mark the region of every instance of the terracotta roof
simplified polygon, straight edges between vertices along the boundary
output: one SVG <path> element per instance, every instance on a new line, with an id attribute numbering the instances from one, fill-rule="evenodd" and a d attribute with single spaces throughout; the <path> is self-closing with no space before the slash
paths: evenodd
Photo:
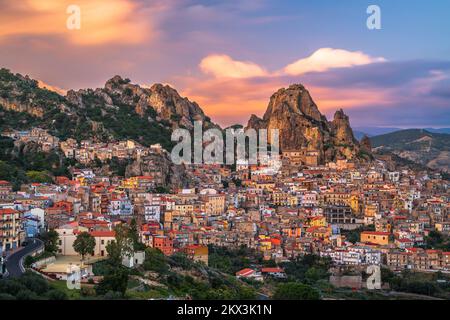
<path id="1" fill-rule="evenodd" d="M 245 277 L 255 273 L 256 271 L 252 269 L 248 268 L 246 268 L 241 270 L 237 272 L 236 271 L 236 276 L 243 276 Z"/>
<path id="2" fill-rule="evenodd" d="M 115 232 L 113 231 L 91 231 L 90 234 L 94 237 L 113 237 L 115 236 Z"/>

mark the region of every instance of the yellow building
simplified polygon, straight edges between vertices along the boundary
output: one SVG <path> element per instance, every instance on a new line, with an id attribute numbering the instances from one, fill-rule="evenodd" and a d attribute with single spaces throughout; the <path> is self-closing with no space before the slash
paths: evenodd
<path id="1" fill-rule="evenodd" d="M 361 242 L 366 243 L 371 243 L 381 245 L 388 245 L 389 243 L 389 233 L 385 232 L 367 231 L 365 231 L 361 233 Z"/>
<path id="2" fill-rule="evenodd" d="M 378 212 L 378 205 L 376 204 L 367 204 L 364 209 L 364 213 L 365 217 L 374 217 Z"/>
<path id="3" fill-rule="evenodd" d="M 350 206 L 354 214 L 359 215 L 360 211 L 359 202 L 359 197 L 356 195 L 352 195 L 350 198 Z"/>
<path id="4" fill-rule="evenodd" d="M 206 195 L 202 196 L 202 198 L 205 203 L 205 205 L 206 213 L 212 215 L 220 215 L 224 213 L 225 211 L 225 195 L 223 194 L 208 194 L 210 195 Z"/>
<path id="5" fill-rule="evenodd" d="M 311 219 L 310 224 L 311 227 L 325 227 L 327 226 L 326 219 L 324 216 L 316 216 Z"/>
<path id="6" fill-rule="evenodd" d="M 286 193 L 280 190 L 274 190 L 272 193 L 272 195 L 273 203 L 278 206 L 287 206 L 288 204 L 289 195 Z"/>

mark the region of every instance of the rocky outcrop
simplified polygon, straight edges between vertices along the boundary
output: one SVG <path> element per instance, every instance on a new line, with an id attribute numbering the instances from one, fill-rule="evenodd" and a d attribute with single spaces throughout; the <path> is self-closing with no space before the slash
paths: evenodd
<path id="1" fill-rule="evenodd" d="M 167 154 L 153 154 L 141 159 L 134 161 L 126 167 L 125 177 L 148 175 L 154 177 L 155 181 L 158 186 L 168 187 L 173 189 L 185 187 L 189 183 L 190 179 L 183 165 L 174 165 Z"/>
<path id="2" fill-rule="evenodd" d="M 349 117 L 346 115 L 342 109 L 335 112 L 333 121 L 330 122 L 330 127 L 335 143 L 346 144 L 356 144 L 357 142 L 354 137 L 352 129 L 350 125 Z"/>
<path id="3" fill-rule="evenodd" d="M 13 101 L 10 101 L 6 99 L 0 97 L 0 106 L 1 106 L 6 110 L 8 110 L 16 112 L 22 112 L 38 118 L 42 118 L 44 115 L 44 109 L 41 107 L 34 105 L 33 104 L 28 102 L 24 103 L 18 102 L 17 100 Z"/>
<path id="4" fill-rule="evenodd" d="M 132 106 L 136 113 L 144 117 L 150 114 L 156 113 L 153 120 L 160 121 L 162 120 L 168 122 L 172 128 L 183 127 L 189 129 L 193 129 L 193 121 L 203 121 L 206 127 L 216 126 L 211 121 L 204 113 L 197 103 L 189 101 L 187 98 L 181 97 L 177 91 L 168 85 L 155 84 L 149 88 L 130 83 L 130 79 L 124 79 L 119 76 L 115 76 L 106 82 L 104 88 L 95 90 L 95 95 L 103 99 L 108 105 L 120 104 Z"/>
<path id="5" fill-rule="evenodd" d="M 372 150 L 372 145 L 370 139 L 367 135 L 364 135 L 360 142 L 360 146 L 361 150 L 367 152 L 371 152 Z"/>
<path id="6" fill-rule="evenodd" d="M 267 109 L 262 119 L 253 114 L 248 122 L 247 128 L 260 129 L 268 129 L 270 134 L 270 129 L 279 129 L 280 133 L 280 146 L 282 150 L 296 150 L 313 151 L 318 153 L 318 162 L 322 163 L 341 158 L 352 159 L 358 157 L 359 144 L 354 137 L 350 124 L 348 116 L 341 110 L 337 111 L 332 122 L 328 122 L 325 116 L 321 114 L 318 108 L 307 89 L 302 84 L 295 84 L 286 89 L 284 88 L 277 91 L 271 98 Z"/>

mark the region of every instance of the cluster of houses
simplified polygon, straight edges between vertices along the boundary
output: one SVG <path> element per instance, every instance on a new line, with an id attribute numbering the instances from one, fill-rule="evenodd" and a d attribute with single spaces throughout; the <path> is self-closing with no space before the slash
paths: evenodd
<path id="1" fill-rule="evenodd" d="M 313 154 L 298 153 L 297 157 L 309 157 L 309 167 L 295 163 L 295 154 L 291 153 L 282 158 L 283 164 L 280 170 L 275 171 L 265 166 L 239 163 L 233 172 L 230 167 L 215 165 L 189 165 L 186 172 L 191 178 L 191 186 L 164 194 L 151 192 L 160 183 L 155 175 L 124 177 L 102 175 L 87 165 L 85 169 L 72 169 L 72 177 L 56 177 L 53 184 L 34 183 L 22 186 L 20 190 L 14 192 L 9 181 L 0 181 L 0 250 L 8 250 L 18 247 L 25 237 L 33 237 L 43 229 L 55 229 L 59 235 L 59 255 L 74 255 L 72 244 L 77 234 L 82 231 L 89 231 L 96 239 L 95 256 L 106 256 L 106 246 L 114 237 L 114 225 L 135 218 L 138 224 L 141 240 L 147 247 L 159 248 L 166 256 L 181 250 L 198 261 L 208 262 L 207 245 L 233 247 L 246 246 L 262 253 L 264 259 L 279 262 L 307 254 L 330 257 L 335 264 L 345 266 L 386 265 L 394 269 L 435 270 L 450 271 L 449 252 L 426 248 L 426 239 L 430 232 L 438 232 L 448 237 L 450 233 L 449 183 L 439 175 L 402 168 L 397 170 L 386 157 L 365 164 L 340 160 L 320 166 L 312 160 Z M 82 163 L 98 158 L 102 161 L 111 157 L 125 157 L 147 150 L 131 142 L 102 145 L 67 140 L 58 144 L 68 157 L 72 156 Z M 265 274 L 282 277 L 282 270 L 251 270 L 244 270 L 237 276 L 262 278 Z"/>
<path id="2" fill-rule="evenodd" d="M 48 152 L 52 150 L 61 150 L 66 158 L 73 159 L 82 164 L 87 165 L 95 161 L 105 162 L 114 158 L 121 160 L 126 159 L 139 159 L 155 152 L 159 153 L 163 150 L 160 144 L 156 144 L 149 147 L 145 147 L 132 140 L 104 142 L 96 142 L 92 140 L 83 140 L 79 142 L 72 138 L 62 141 L 58 138 L 49 134 L 46 130 L 37 127 L 28 131 L 10 130 L 5 131 L 0 135 L 12 138 L 19 143 L 26 143 L 33 142 L 39 145 L 44 152 Z"/>

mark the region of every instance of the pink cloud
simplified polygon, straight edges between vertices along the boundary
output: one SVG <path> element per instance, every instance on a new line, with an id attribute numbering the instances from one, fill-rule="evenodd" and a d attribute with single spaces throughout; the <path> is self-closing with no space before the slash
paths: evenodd
<path id="1" fill-rule="evenodd" d="M 293 67 L 288 66 L 281 72 L 269 72 L 263 67 L 253 62 L 236 60 L 226 55 L 210 55 L 201 60 L 199 67 L 202 72 L 211 77 L 203 77 L 197 78 L 193 77 L 181 78 L 177 81 L 183 89 L 182 93 L 200 104 L 207 114 L 213 115 L 214 120 L 225 126 L 237 123 L 245 123 L 252 114 L 262 115 L 266 109 L 270 96 L 280 88 L 304 81 L 290 73 L 299 72 L 303 62 Z M 385 105 L 392 102 L 392 94 L 387 90 L 373 89 L 369 88 L 363 89 L 346 88 L 337 90 L 333 88 L 319 85 L 310 85 L 303 83 L 308 89 L 323 113 L 329 113 L 339 108 L 352 108 L 371 104 Z M 337 57 L 334 61 L 329 61 L 320 66 L 317 56 L 311 60 L 317 61 L 302 70 L 324 72 L 335 67 L 348 68 L 363 64 L 368 64 L 381 61 L 381 58 L 372 58 L 360 52 L 353 52 L 341 50 L 330 51 L 326 48 L 315 51 L 323 58 L 322 53 L 338 52 Z M 309 57 L 297 61 L 308 61 Z M 353 62 L 349 62 L 353 58 Z"/>
<path id="2" fill-rule="evenodd" d="M 350 51 L 341 49 L 325 48 L 320 48 L 307 58 L 300 59 L 293 63 L 288 65 L 283 69 L 283 73 L 290 75 L 301 75 L 310 72 L 322 72 L 336 68 L 346 68 L 355 66 L 364 65 L 380 62 L 384 62 L 387 60 L 381 57 L 374 58 L 360 51 Z"/>

